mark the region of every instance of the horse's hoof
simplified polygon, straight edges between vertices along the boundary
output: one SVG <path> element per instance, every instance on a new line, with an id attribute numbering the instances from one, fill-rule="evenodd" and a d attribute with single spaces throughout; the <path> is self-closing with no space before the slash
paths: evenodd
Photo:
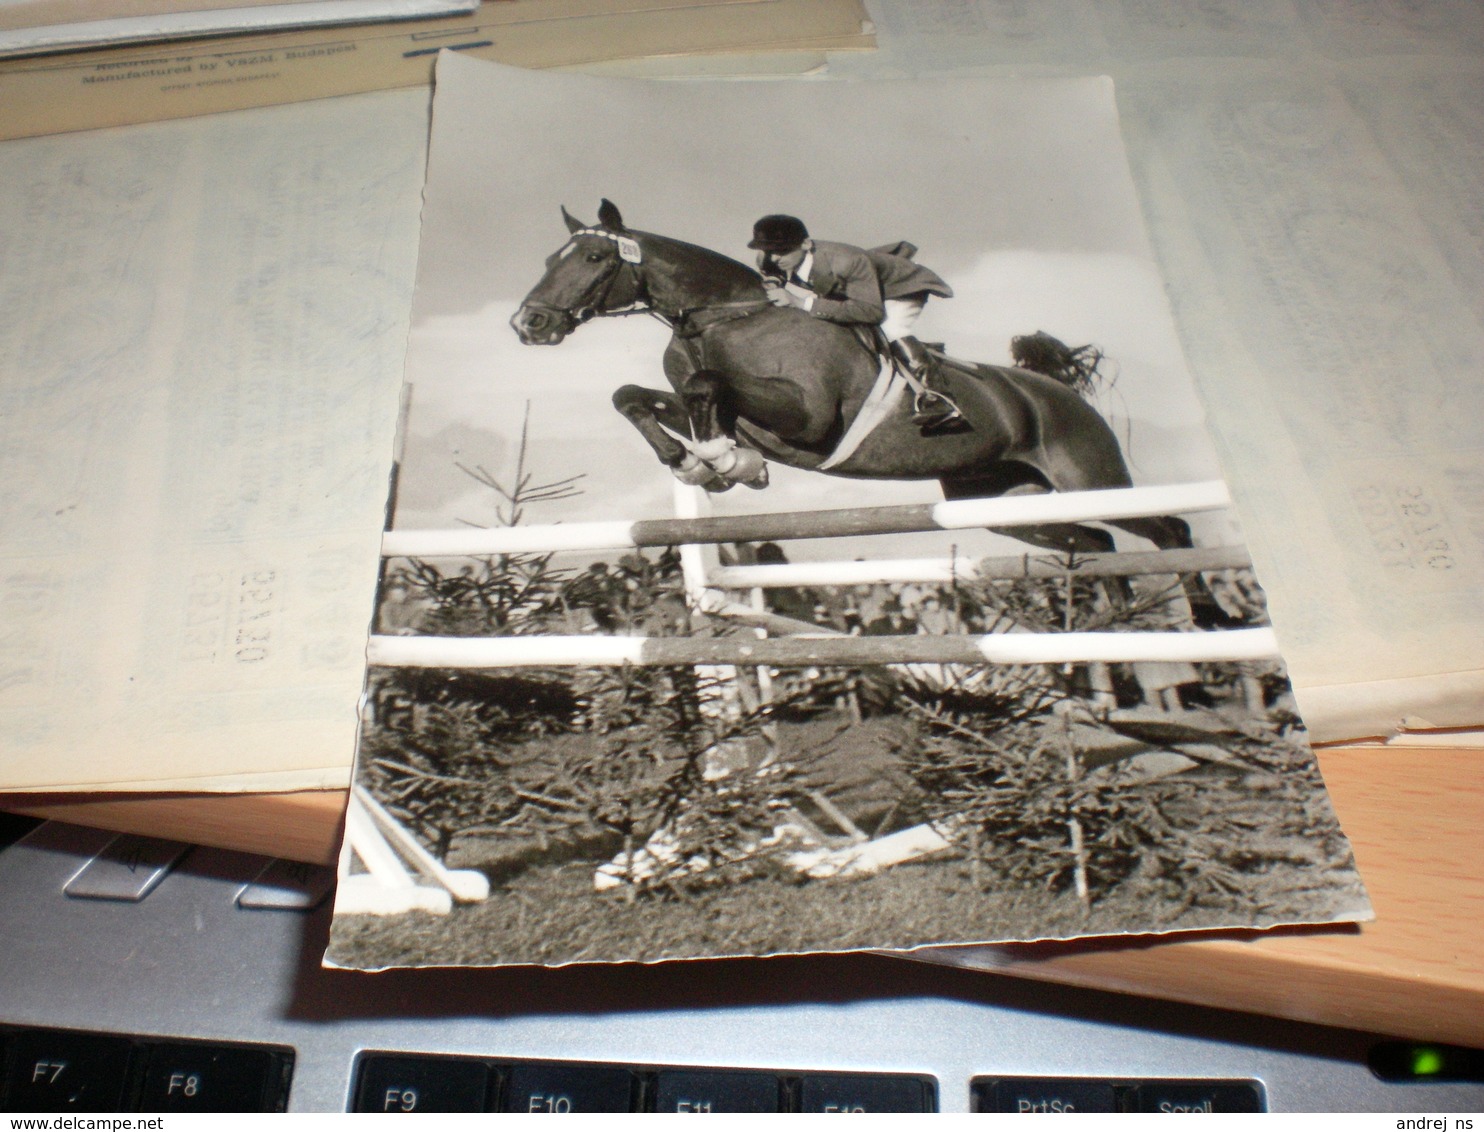
<path id="1" fill-rule="evenodd" d="M 681 464 L 669 467 L 671 472 L 681 483 L 691 486 L 702 486 L 709 490 L 715 490 L 709 485 L 718 478 L 712 468 L 692 454 L 688 453 Z"/>
<path id="2" fill-rule="evenodd" d="M 745 478 L 739 478 L 734 482 L 739 482 L 754 490 L 762 490 L 769 486 L 770 478 L 767 464 L 759 457 L 759 465 L 755 472 Z"/>
<path id="3" fill-rule="evenodd" d="M 693 444 L 692 449 L 695 456 L 724 473 L 730 470 L 729 456 L 738 449 L 736 443 L 731 437 L 722 436 Z"/>
<path id="4" fill-rule="evenodd" d="M 1214 599 L 1188 598 L 1191 611 L 1191 618 L 1194 625 L 1201 630 L 1217 630 L 1247 627 L 1248 623 L 1245 619 L 1232 615 L 1218 605 Z"/>
<path id="5" fill-rule="evenodd" d="M 757 490 L 768 485 L 767 463 L 761 453 L 749 448 L 738 447 L 731 450 L 725 467 L 716 465 L 716 470 L 730 481 L 744 484 Z"/>

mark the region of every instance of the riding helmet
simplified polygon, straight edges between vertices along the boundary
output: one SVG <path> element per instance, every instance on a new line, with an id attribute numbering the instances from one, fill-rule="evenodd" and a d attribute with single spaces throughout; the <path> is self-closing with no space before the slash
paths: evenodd
<path id="1" fill-rule="evenodd" d="M 785 254 L 799 247 L 810 236 L 803 222 L 795 217 L 783 214 L 770 214 L 759 219 L 754 225 L 753 238 L 748 247 L 776 255 Z"/>

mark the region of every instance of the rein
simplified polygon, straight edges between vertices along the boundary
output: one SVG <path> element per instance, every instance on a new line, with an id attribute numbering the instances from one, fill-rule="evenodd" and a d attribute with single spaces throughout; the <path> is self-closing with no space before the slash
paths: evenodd
<path id="1" fill-rule="evenodd" d="M 577 326 L 597 317 L 619 317 L 636 314 L 648 314 L 668 327 L 679 338 L 695 338 L 718 324 L 750 316 L 771 305 L 766 298 L 713 303 L 693 308 L 680 308 L 673 315 L 656 308 L 649 296 L 645 278 L 640 268 L 644 256 L 637 240 L 601 228 L 584 227 L 573 231 L 571 237 L 594 236 L 612 241 L 618 246 L 619 260 L 596 279 L 581 304 L 568 311 L 528 300 L 527 305 L 572 319 Z M 620 275 L 626 268 L 631 274 L 635 299 L 626 306 L 609 308 L 603 305 L 617 284 Z M 720 317 L 699 323 L 696 316 L 704 316 L 712 312 L 722 312 Z"/>
<path id="2" fill-rule="evenodd" d="M 697 338 L 716 326 L 750 317 L 769 306 L 768 299 L 742 300 L 710 304 L 698 307 L 678 310 L 674 317 L 650 308 L 649 313 L 669 327 L 676 336 L 683 339 Z M 702 322 L 698 317 L 707 315 L 716 312 L 719 316 Z"/>

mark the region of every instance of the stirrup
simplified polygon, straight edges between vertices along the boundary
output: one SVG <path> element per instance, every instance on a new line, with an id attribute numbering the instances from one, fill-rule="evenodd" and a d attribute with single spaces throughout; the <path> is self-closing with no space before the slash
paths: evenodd
<path id="1" fill-rule="evenodd" d="M 953 399 L 945 394 L 926 388 L 916 393 L 911 420 L 925 436 L 945 435 L 972 431 L 973 427 L 965 417 Z"/>

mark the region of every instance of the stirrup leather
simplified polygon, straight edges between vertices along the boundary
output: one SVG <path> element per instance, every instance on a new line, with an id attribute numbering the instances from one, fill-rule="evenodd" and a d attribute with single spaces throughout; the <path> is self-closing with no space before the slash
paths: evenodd
<path id="1" fill-rule="evenodd" d="M 928 382 L 935 369 L 931 356 L 921 342 L 912 337 L 905 337 L 891 343 L 891 353 L 899 371 L 913 390 L 914 396 L 912 420 L 926 435 L 966 431 L 972 428 L 951 396 L 931 387 Z"/>

